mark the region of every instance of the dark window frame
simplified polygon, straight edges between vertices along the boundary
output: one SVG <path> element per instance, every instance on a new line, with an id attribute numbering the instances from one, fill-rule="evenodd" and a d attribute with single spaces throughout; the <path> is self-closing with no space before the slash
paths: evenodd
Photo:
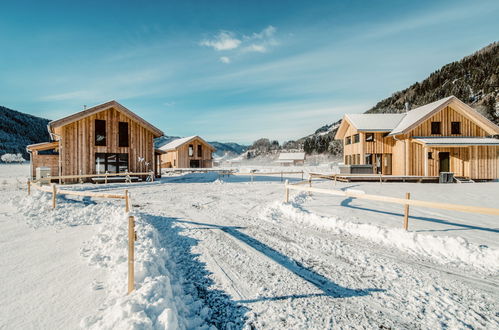
<path id="1" fill-rule="evenodd" d="M 360 135 L 358 134 L 354 134 L 353 137 L 353 142 L 351 143 L 359 143 L 360 141 Z"/>
<path id="2" fill-rule="evenodd" d="M 428 152 L 427 155 L 428 160 L 429 159 L 433 159 L 433 152 Z"/>
<path id="3" fill-rule="evenodd" d="M 110 173 L 124 173 L 129 172 L 129 153 L 95 153 L 94 161 L 96 168 L 96 174 L 97 172 L 97 158 L 99 157 L 104 159 L 104 173 L 99 174 Z M 115 156 L 116 162 L 110 162 L 110 157 Z M 115 166 L 116 171 L 110 171 L 110 166 Z M 126 163 L 126 169 L 120 171 L 120 168 Z"/>
<path id="4" fill-rule="evenodd" d="M 351 143 L 351 136 L 347 136 L 345 139 L 345 145 L 350 145 Z"/>
<path id="5" fill-rule="evenodd" d="M 106 120 L 96 119 L 95 118 L 94 125 L 94 140 L 95 146 L 106 146 L 107 144 L 107 133 Z"/>
<path id="6" fill-rule="evenodd" d="M 118 146 L 121 147 L 129 147 L 129 126 L 128 122 L 119 122 L 118 125 Z"/>
<path id="7" fill-rule="evenodd" d="M 451 134 L 456 135 L 460 135 L 461 133 L 461 122 L 451 122 Z"/>
<path id="8" fill-rule="evenodd" d="M 197 144 L 197 155 L 198 157 L 202 157 L 203 153 L 202 146 L 200 143 L 198 146 Z"/>
<path id="9" fill-rule="evenodd" d="M 441 126 L 441 122 L 439 121 L 433 121 L 435 122 L 431 122 L 431 134 L 434 135 L 438 135 L 442 134 Z"/>
<path id="10" fill-rule="evenodd" d="M 193 157 L 194 155 L 194 148 L 193 144 L 189 144 L 188 149 L 188 155 L 189 157 Z"/>
<path id="11" fill-rule="evenodd" d="M 374 142 L 375 140 L 375 134 L 373 133 L 366 133 L 365 136 L 365 141 L 368 142 Z"/>

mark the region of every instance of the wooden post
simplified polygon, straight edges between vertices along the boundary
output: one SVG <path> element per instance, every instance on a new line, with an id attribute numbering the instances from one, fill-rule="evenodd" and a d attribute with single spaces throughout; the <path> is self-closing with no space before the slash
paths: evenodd
<path id="1" fill-rule="evenodd" d="M 336 187 L 337 183 L 337 174 L 335 174 L 334 177 L 334 184 Z"/>
<path id="2" fill-rule="evenodd" d="M 125 189 L 125 212 L 128 213 L 129 211 L 129 196 L 128 191 L 129 190 Z"/>
<path id="3" fill-rule="evenodd" d="M 151 171 L 151 182 L 154 182 L 154 173 L 155 172 Z"/>
<path id="4" fill-rule="evenodd" d="M 406 204 L 404 206 L 404 228 L 407 232 L 408 229 L 408 225 L 409 211 L 409 206 L 410 205 Z M 406 194 L 406 199 L 410 199 L 410 194 L 408 191 Z"/>
<path id="5" fill-rule="evenodd" d="M 107 184 L 108 183 L 107 178 L 107 172 L 106 170 L 105 177 L 105 184 Z"/>
<path id="6" fill-rule="evenodd" d="M 28 178 L 27 185 L 28 185 L 27 189 L 28 195 L 30 195 L 31 189 L 31 182 Z"/>
<path id="7" fill-rule="evenodd" d="M 379 181 L 381 185 L 382 182 L 382 173 L 380 173 L 379 176 Z"/>
<path id="8" fill-rule="evenodd" d="M 135 224 L 134 217 L 129 215 L 128 220 L 128 275 L 128 294 L 130 294 L 134 289 L 134 252 L 135 230 Z"/>
<path id="9" fill-rule="evenodd" d="M 251 182 L 255 181 L 254 180 L 254 174 L 255 173 L 251 172 Z"/>
<path id="10" fill-rule="evenodd" d="M 55 209 L 56 205 L 56 199 L 57 189 L 55 183 L 52 183 L 52 208 Z"/>
<path id="11" fill-rule="evenodd" d="M 301 174 L 301 179 L 303 182 L 304 176 L 304 172 L 302 169 Z"/>
<path id="12" fill-rule="evenodd" d="M 312 187 L 312 175 L 309 175 L 309 187 Z M 311 196 L 311 192 L 309 190 L 308 195 Z"/>
<path id="13" fill-rule="evenodd" d="M 289 195 L 288 180 L 286 180 L 285 183 L 285 202 L 288 203 L 289 201 Z"/>
<path id="14" fill-rule="evenodd" d="M 283 180 L 283 172 L 281 170 L 281 183 Z"/>

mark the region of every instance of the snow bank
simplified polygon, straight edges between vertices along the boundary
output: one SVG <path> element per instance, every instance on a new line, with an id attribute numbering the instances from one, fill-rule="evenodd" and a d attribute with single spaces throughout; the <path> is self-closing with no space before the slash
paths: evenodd
<path id="1" fill-rule="evenodd" d="M 85 317 L 79 325 L 84 328 L 97 329 L 164 329 L 209 328 L 204 319 L 200 302 L 185 294 L 167 269 L 166 263 L 171 261 L 167 251 L 159 245 L 158 230 L 136 215 L 136 231 L 138 239 L 135 244 L 135 276 L 136 290 L 127 296 L 128 219 L 120 202 L 108 202 L 100 200 L 96 203 L 66 200 L 58 200 L 57 209 L 51 209 L 51 195 L 36 191 L 32 196 L 24 198 L 18 206 L 26 217 L 29 224 L 35 227 L 43 225 L 86 225 L 99 224 L 97 234 L 81 248 L 81 255 L 89 261 L 90 265 L 103 268 L 107 276 L 104 282 L 89 283 L 95 290 L 106 289 L 106 300 L 96 314 Z"/>
<path id="2" fill-rule="evenodd" d="M 275 202 L 263 211 L 262 217 L 269 220 L 279 222 L 290 221 L 329 230 L 339 234 L 348 234 L 367 239 L 373 242 L 395 247 L 405 252 L 430 258 L 442 264 L 450 264 L 460 267 L 473 267 L 483 271 L 495 273 L 499 271 L 499 250 L 473 244 L 460 237 L 440 237 L 409 232 L 402 229 L 386 228 L 370 224 L 355 223 L 334 217 L 326 217 L 311 213 L 300 207 L 306 197 L 303 193 L 295 196 L 291 203 Z"/>

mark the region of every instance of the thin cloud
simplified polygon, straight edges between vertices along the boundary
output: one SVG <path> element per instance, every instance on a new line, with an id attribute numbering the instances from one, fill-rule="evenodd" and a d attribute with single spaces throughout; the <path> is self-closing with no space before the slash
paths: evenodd
<path id="1" fill-rule="evenodd" d="M 263 53 L 267 52 L 267 47 L 264 45 L 252 44 L 244 48 L 244 51 L 247 52 L 256 52 Z"/>
<path id="2" fill-rule="evenodd" d="M 230 58 L 226 56 L 223 56 L 219 58 L 219 61 L 223 63 L 227 64 L 231 62 Z"/>
<path id="3" fill-rule="evenodd" d="M 220 31 L 214 38 L 210 39 L 205 39 L 200 42 L 201 46 L 211 47 L 218 51 L 230 50 L 238 48 L 241 43 L 241 40 L 237 39 L 232 32 L 226 31 Z"/>

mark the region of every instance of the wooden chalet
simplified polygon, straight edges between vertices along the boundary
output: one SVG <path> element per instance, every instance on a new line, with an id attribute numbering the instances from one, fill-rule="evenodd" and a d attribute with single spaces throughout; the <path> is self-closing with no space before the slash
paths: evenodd
<path id="1" fill-rule="evenodd" d="M 349 165 L 370 165 L 374 174 L 406 176 L 438 176 L 440 172 L 453 172 L 456 177 L 484 180 L 499 179 L 499 140 L 492 137 L 499 134 L 499 127 L 454 96 L 451 96 L 400 114 L 345 114 L 334 138 L 343 140 L 344 148 L 344 164 Z"/>
<path id="2" fill-rule="evenodd" d="M 174 140 L 158 148 L 164 153 L 161 157 L 161 164 L 163 168 L 211 168 L 213 165 L 213 159 L 212 154 L 215 150 L 215 148 L 200 137 L 198 136 L 188 136 L 190 137 L 181 138 Z"/>
<path id="3" fill-rule="evenodd" d="M 303 167 L 305 160 L 306 156 L 304 152 L 281 152 L 278 158 L 275 162 L 280 164 L 282 166 L 286 166 L 295 165 L 293 166 L 302 165 Z"/>
<path id="4" fill-rule="evenodd" d="M 154 149 L 154 138 L 162 136 L 163 132 L 114 100 L 106 103 L 84 110 L 58 120 L 52 121 L 48 124 L 48 130 L 53 141 L 31 145 L 26 148 L 31 153 L 31 176 L 35 177 L 37 167 L 49 167 L 51 176 L 61 176 L 133 172 L 145 172 L 154 171 L 158 177 L 160 173 L 160 151 Z M 63 180 L 67 182 L 73 180 Z"/>

